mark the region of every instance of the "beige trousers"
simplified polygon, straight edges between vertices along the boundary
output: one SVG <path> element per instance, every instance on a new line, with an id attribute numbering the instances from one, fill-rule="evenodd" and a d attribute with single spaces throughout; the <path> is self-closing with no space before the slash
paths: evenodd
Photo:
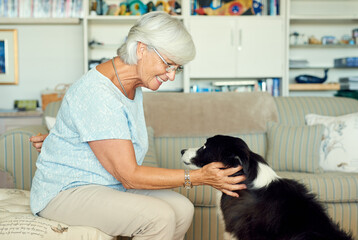
<path id="1" fill-rule="evenodd" d="M 193 204 L 184 196 L 171 190 L 129 190 L 125 192 L 118 191 L 107 187 L 96 185 L 87 185 L 66 190 L 60 193 L 38 214 L 42 217 L 65 223 L 69 225 L 77 225 L 94 227 L 112 236 L 128 236 L 138 240 L 150 239 L 157 240 L 183 239 L 191 223 L 194 212 Z"/>

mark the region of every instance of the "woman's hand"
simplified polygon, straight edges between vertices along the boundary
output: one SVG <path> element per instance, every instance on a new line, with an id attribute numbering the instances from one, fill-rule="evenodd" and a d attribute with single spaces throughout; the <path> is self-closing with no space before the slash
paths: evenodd
<path id="1" fill-rule="evenodd" d="M 40 134 L 36 136 L 33 136 L 29 139 L 32 143 L 33 147 L 35 147 L 38 152 L 41 152 L 41 150 L 43 142 L 48 135 L 48 134 Z"/>
<path id="2" fill-rule="evenodd" d="M 235 168 L 222 169 L 226 167 L 223 163 L 219 162 L 214 162 L 204 166 L 204 167 L 198 170 L 201 173 L 197 176 L 193 170 L 193 175 L 195 174 L 196 177 L 199 177 L 199 183 L 201 182 L 202 184 L 209 185 L 217 189 L 230 196 L 235 197 L 240 197 L 235 191 L 239 190 L 246 189 L 246 184 L 238 184 L 246 179 L 244 175 L 233 177 L 228 177 L 231 175 L 241 170 L 242 169 L 241 165 Z"/>

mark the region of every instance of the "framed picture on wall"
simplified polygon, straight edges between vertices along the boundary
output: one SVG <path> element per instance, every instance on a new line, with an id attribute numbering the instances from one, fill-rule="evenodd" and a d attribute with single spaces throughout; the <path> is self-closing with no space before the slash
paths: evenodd
<path id="1" fill-rule="evenodd" d="M 17 29 L 0 29 L 0 85 L 14 85 L 18 84 L 18 50 Z"/>

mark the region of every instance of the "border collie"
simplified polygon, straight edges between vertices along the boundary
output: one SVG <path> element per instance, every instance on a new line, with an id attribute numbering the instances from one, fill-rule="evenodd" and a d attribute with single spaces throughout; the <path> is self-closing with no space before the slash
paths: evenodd
<path id="1" fill-rule="evenodd" d="M 221 212 L 225 225 L 226 234 L 229 233 L 233 239 L 244 240 L 341 240 L 353 240 L 351 235 L 343 231 L 330 219 L 325 210 L 313 194 L 309 192 L 305 186 L 294 180 L 279 177 L 261 156 L 251 151 L 247 145 L 242 139 L 228 136 L 218 135 L 209 138 L 201 148 L 195 148 L 181 150 L 183 163 L 193 168 L 199 168 L 212 162 L 221 162 L 227 167 L 235 167 L 240 165 L 244 168 L 232 176 L 243 175 L 247 176 L 245 182 L 247 189 L 238 191 L 239 198 L 235 198 L 222 193 L 220 205 Z"/>

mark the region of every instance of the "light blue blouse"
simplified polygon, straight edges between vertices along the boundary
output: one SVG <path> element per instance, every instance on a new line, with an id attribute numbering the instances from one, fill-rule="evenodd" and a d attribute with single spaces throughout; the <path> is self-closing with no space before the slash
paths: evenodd
<path id="1" fill-rule="evenodd" d="M 31 187 L 31 211 L 36 214 L 45 208 L 48 203 L 61 191 L 75 187 L 90 184 L 104 185 L 125 192 L 123 185 L 104 169 L 90 148 L 88 142 L 97 140 L 110 139 L 128 139 L 132 141 L 134 147 L 137 163 L 141 165 L 148 148 L 148 140 L 143 108 L 142 89 L 137 87 L 134 100 L 127 99 L 109 79 L 93 68 L 70 87 L 65 96 L 57 116 L 55 125 L 51 130 L 49 135 L 44 142 L 36 164 L 37 168 Z"/>

